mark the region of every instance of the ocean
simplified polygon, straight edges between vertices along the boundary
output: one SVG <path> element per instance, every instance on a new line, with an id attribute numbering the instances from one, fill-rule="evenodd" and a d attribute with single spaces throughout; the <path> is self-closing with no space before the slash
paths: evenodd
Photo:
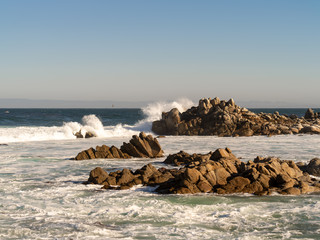
<path id="1" fill-rule="evenodd" d="M 193 104 L 189 101 L 166 103 L 153 103 L 141 109 L 0 109 L 0 145 L 0 161 L 0 239 L 251 239 L 320 239 L 320 194 L 314 194 L 295 196 L 283 196 L 277 195 L 269 196 L 201 194 L 197 195 L 161 195 L 154 193 L 152 188 L 139 186 L 124 191 L 110 190 L 101 190 L 99 185 L 83 185 L 82 182 L 87 180 L 91 170 L 99 165 L 107 171 L 113 171 L 124 168 L 137 169 L 150 162 L 157 167 L 164 167 L 163 161 L 165 157 L 157 159 L 119 159 L 76 161 L 69 160 L 82 150 L 104 144 L 120 147 L 123 142 L 128 142 L 132 135 L 144 131 L 151 134 L 151 122 L 160 118 L 162 112 L 177 106 L 181 112 Z M 214 136 L 171 136 L 158 139 L 166 155 L 183 150 L 190 153 L 206 153 L 222 147 L 229 147 L 235 155 L 245 161 L 260 156 L 273 156 L 288 160 L 307 162 L 315 157 L 320 157 L 320 135 L 287 135 L 283 136 L 226 137 L 222 138 Z M 250 109 L 255 112 L 271 112 L 278 111 L 282 114 L 303 116 L 306 109 L 292 109 Z M 73 133 L 80 130 L 95 132 L 98 137 L 87 139 L 76 139 Z"/>

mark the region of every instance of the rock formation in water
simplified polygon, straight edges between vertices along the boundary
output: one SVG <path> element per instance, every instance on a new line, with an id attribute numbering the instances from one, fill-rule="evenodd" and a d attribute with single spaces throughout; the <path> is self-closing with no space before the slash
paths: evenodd
<path id="1" fill-rule="evenodd" d="M 243 162 L 234 156 L 229 148 L 224 149 L 218 149 L 207 154 L 189 154 L 182 152 L 168 156 L 165 162 L 176 165 L 185 165 L 179 169 L 156 168 L 151 164 L 146 165 L 140 169 L 134 171 L 126 169 L 108 173 L 100 167 L 95 168 L 91 172 L 87 183 L 102 184 L 104 189 L 128 189 L 135 185 L 157 186 L 155 191 L 162 194 L 184 194 L 207 193 L 227 194 L 238 193 L 247 193 L 259 195 L 266 195 L 274 193 L 296 195 L 320 191 L 320 182 L 314 178 L 311 178 L 309 174 L 300 170 L 294 162 L 270 157 L 266 158 L 258 157 L 253 161 Z"/>
<path id="2" fill-rule="evenodd" d="M 74 159 L 77 160 L 81 160 L 101 158 L 109 158 L 107 159 L 116 158 L 122 158 L 124 159 L 133 157 L 142 158 L 154 158 L 163 156 L 163 151 L 157 139 L 152 137 L 151 135 L 146 135 L 143 131 L 138 135 L 140 136 L 134 135 L 128 144 L 124 142 L 120 149 L 114 146 L 110 147 L 106 146 L 107 145 L 98 146 L 94 149 L 95 148 L 90 148 L 79 153 L 77 155 Z"/>
<path id="3" fill-rule="evenodd" d="M 226 101 L 217 98 L 209 99 L 200 99 L 198 107 L 193 107 L 182 113 L 175 108 L 168 112 L 162 112 L 162 120 L 154 121 L 152 125 L 152 131 L 161 135 L 206 135 L 229 136 L 241 136 L 264 135 L 295 134 L 303 133 L 320 134 L 320 113 L 314 113 L 312 109 L 308 109 L 304 117 L 299 118 L 295 115 L 288 116 L 281 115 L 277 111 L 273 114 L 267 113 L 262 113 L 256 114 L 245 108 L 240 107 L 236 105 L 233 99 Z"/>
<path id="4" fill-rule="evenodd" d="M 96 137 L 96 134 L 95 134 L 91 132 L 86 132 L 84 136 L 82 133 L 82 130 L 80 130 L 77 132 L 73 134 L 77 137 L 75 138 L 89 138 Z"/>

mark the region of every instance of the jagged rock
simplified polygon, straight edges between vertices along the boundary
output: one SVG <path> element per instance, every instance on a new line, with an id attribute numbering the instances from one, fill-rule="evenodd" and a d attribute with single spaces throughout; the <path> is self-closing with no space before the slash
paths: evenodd
<path id="1" fill-rule="evenodd" d="M 269 136 L 283 134 L 297 134 L 301 133 L 320 134 L 320 113 L 315 113 L 309 108 L 304 118 L 299 118 L 296 116 L 290 116 L 280 115 L 278 111 L 273 114 L 263 113 L 256 114 L 245 108 L 242 108 L 236 105 L 233 99 L 226 101 L 215 98 L 212 100 L 208 98 L 199 99 L 199 105 L 196 107 L 192 107 L 181 114 L 176 108 L 170 111 L 162 114 L 162 119 L 153 122 L 152 127 L 152 131 L 158 134 L 165 135 L 206 135 L 229 136 L 242 136 L 265 135 Z"/>
<path id="2" fill-rule="evenodd" d="M 304 116 L 305 119 L 312 119 L 315 117 L 315 113 L 314 112 L 310 107 L 306 112 Z"/>
<path id="3" fill-rule="evenodd" d="M 231 149 L 227 148 L 225 149 L 218 149 L 214 152 L 210 152 L 206 154 L 189 154 L 183 151 L 179 151 L 181 152 L 175 154 L 171 154 L 165 159 L 164 163 L 173 165 L 177 166 L 182 165 L 187 165 L 191 164 L 193 165 L 197 165 L 208 162 L 211 160 L 216 161 L 220 160 L 224 158 L 228 158 L 229 160 L 233 160 L 240 161 L 232 154 Z"/>
<path id="4" fill-rule="evenodd" d="M 152 137 L 151 135 L 147 135 L 142 132 L 139 135 L 139 137 L 135 135 L 132 138 L 129 143 L 124 143 L 119 150 L 116 146 L 109 147 L 105 145 L 95 147 L 97 149 L 91 148 L 81 152 L 73 159 L 77 160 L 82 160 L 100 158 L 119 158 L 124 159 L 134 157 L 139 157 L 139 158 L 143 157 L 154 158 L 163 156 L 163 151 L 157 139 Z"/>
<path id="5" fill-rule="evenodd" d="M 230 149 L 226 148 L 225 150 L 230 156 L 225 155 L 225 152 L 220 149 L 216 150 L 216 154 L 223 152 L 214 160 L 208 159 L 193 165 L 191 156 L 196 156 L 199 154 L 186 154 L 180 151 L 177 156 L 181 158 L 185 156 L 189 160 L 182 161 L 189 163 L 179 169 L 168 169 L 164 168 L 156 169 L 151 163 L 133 172 L 127 168 L 120 171 L 112 172 L 108 174 L 99 168 L 94 169 L 90 174 L 88 181 L 90 183 L 103 184 L 105 189 L 127 189 L 138 184 L 143 184 L 147 186 L 158 186 L 155 192 L 169 194 L 183 194 L 206 193 L 211 192 L 220 194 L 247 193 L 255 194 L 260 196 L 276 192 L 280 194 L 288 194 L 295 195 L 304 194 L 312 192 L 320 192 L 320 181 L 310 177 L 308 173 L 301 171 L 293 161 L 282 160 L 272 157 L 263 158 L 258 156 L 254 161 L 242 162 L 233 155 Z M 307 165 L 313 168 L 320 165 L 319 159 L 314 159 Z"/>
<path id="6" fill-rule="evenodd" d="M 91 132 L 86 132 L 85 135 L 83 135 L 81 130 L 80 130 L 77 132 L 73 134 L 77 137 L 75 138 L 89 138 L 96 137 L 96 134 L 95 134 Z"/>

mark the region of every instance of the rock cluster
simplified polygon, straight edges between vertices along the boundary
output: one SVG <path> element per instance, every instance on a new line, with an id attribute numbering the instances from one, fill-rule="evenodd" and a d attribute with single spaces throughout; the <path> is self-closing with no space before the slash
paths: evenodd
<path id="1" fill-rule="evenodd" d="M 73 134 L 77 137 L 75 138 L 89 138 L 96 137 L 96 134 L 95 134 L 91 132 L 86 131 L 84 135 L 83 136 L 82 130 L 80 130 L 77 132 Z"/>
<path id="2" fill-rule="evenodd" d="M 102 184 L 104 189 L 128 189 L 135 185 L 142 184 L 148 186 L 158 186 L 155 191 L 164 194 L 183 194 L 206 193 L 228 194 L 237 193 L 249 193 L 259 195 L 264 195 L 273 193 L 298 195 L 307 193 L 320 191 L 320 183 L 315 179 L 310 177 L 308 173 L 302 172 L 293 161 L 281 160 L 277 158 L 264 158 L 258 157 L 253 161 L 243 162 L 238 159 L 232 154 L 231 149 L 217 149 L 215 152 L 197 156 L 197 154 L 190 155 L 183 152 L 167 157 L 173 159 L 180 159 L 172 162 L 175 164 L 180 163 L 187 164 L 179 169 L 156 168 L 150 164 L 146 165 L 140 169 L 133 171 L 125 169 L 109 173 L 99 167 L 91 171 L 89 176 L 88 183 L 98 184 Z M 182 160 L 185 155 L 188 160 Z M 193 157 L 195 161 L 189 160 Z"/>
<path id="3" fill-rule="evenodd" d="M 77 155 L 74 159 L 77 160 L 82 160 L 100 158 L 122 158 L 124 159 L 133 157 L 142 158 L 154 158 L 163 156 L 163 151 L 157 139 L 152 137 L 151 135 L 146 135 L 143 131 L 138 135 L 133 135 L 129 143 L 124 142 L 120 149 L 114 146 L 110 147 L 106 146 L 107 145 L 98 146 L 94 149 L 95 148 L 90 148 L 79 153 Z"/>
<path id="4" fill-rule="evenodd" d="M 241 136 L 264 135 L 294 134 L 303 133 L 320 134 L 320 113 L 314 113 L 312 109 L 308 109 L 304 117 L 300 118 L 294 115 L 289 116 L 281 115 L 277 112 L 273 114 L 267 113 L 262 113 L 256 114 L 245 108 L 240 107 L 236 105 L 233 99 L 225 101 L 218 98 L 210 99 L 211 98 L 200 99 L 198 107 L 193 107 L 182 113 L 175 108 L 168 112 L 162 112 L 162 120 L 154 121 L 152 125 L 152 131 L 161 135 L 206 135 L 229 136 Z"/>

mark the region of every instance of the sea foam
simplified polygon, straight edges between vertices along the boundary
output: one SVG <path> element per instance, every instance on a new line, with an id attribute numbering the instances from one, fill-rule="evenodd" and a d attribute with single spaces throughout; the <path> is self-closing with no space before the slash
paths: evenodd
<path id="1" fill-rule="evenodd" d="M 173 102 L 157 102 L 148 104 L 147 106 L 141 109 L 145 117 L 143 120 L 137 121 L 137 123 L 133 125 L 128 125 L 120 123 L 115 125 L 104 126 L 100 118 L 93 114 L 83 116 L 81 122 L 76 122 L 72 121 L 68 122 L 64 122 L 62 126 L 56 126 L 46 127 L 42 126 L 28 127 L 5 127 L 0 128 L 0 143 L 35 141 L 58 140 L 76 139 L 75 133 L 81 131 L 82 135 L 86 135 L 86 132 L 90 132 L 100 138 L 117 137 L 122 137 L 131 136 L 140 132 L 143 131 L 149 134 L 151 133 L 152 122 L 161 118 L 162 111 L 168 111 L 173 108 L 177 108 L 181 113 L 193 105 L 193 102 L 187 99 L 181 99 Z"/>

